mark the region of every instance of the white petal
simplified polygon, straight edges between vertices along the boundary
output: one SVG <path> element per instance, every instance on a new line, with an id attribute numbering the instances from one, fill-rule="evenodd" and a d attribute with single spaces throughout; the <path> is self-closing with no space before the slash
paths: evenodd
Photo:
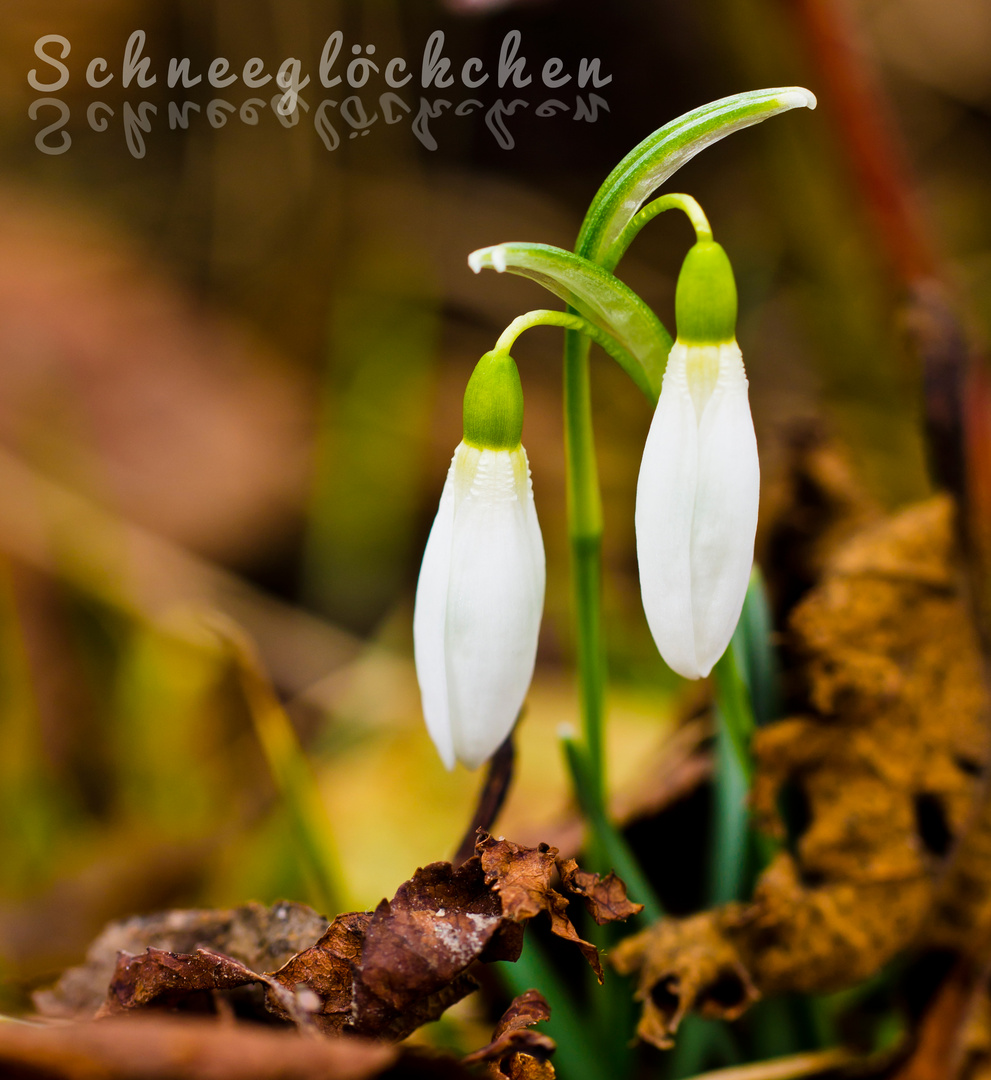
<path id="1" fill-rule="evenodd" d="M 677 341 L 670 352 L 659 399 L 645 445 L 637 487 L 635 521 L 642 600 L 648 624 L 661 655 L 671 668 L 688 679 L 700 676 L 695 644 L 690 555 L 696 486 L 698 428 L 696 414 L 686 375 L 686 346 Z"/>
<path id="2" fill-rule="evenodd" d="M 545 560 L 525 452 L 481 450 L 461 444 L 455 453 L 423 558 L 414 611 L 414 649 L 424 713 L 429 731 L 446 766 L 452 768 L 456 758 L 473 769 L 489 758 L 512 729 L 532 678 L 544 596 Z"/>
<path id="3" fill-rule="evenodd" d="M 739 348 L 735 343 L 720 346 L 719 377 L 700 420 L 698 439 L 698 471 L 691 545 L 692 587 L 696 656 L 700 675 L 706 676 L 728 646 L 742 609 L 752 565 L 759 501 L 759 465 L 756 441 L 748 400 L 748 385 Z"/>
<path id="4" fill-rule="evenodd" d="M 713 347 L 696 347 L 677 342 L 671 350 L 660 397 L 644 451 L 637 491 L 636 527 L 643 605 L 654 640 L 669 667 L 687 678 L 705 677 L 725 650 L 739 618 L 752 565 L 759 499 L 759 466 L 742 359 L 736 343 Z"/>
<path id="5" fill-rule="evenodd" d="M 456 757 L 472 769 L 486 761 L 511 731 L 532 678 L 544 595 L 545 565 L 542 541 L 534 507 L 526 457 L 521 447 L 518 451 L 475 450 L 465 447 L 455 470 L 455 510 L 446 614 L 445 647 L 451 734 Z"/>
<path id="6" fill-rule="evenodd" d="M 420 687 L 423 711 L 428 730 L 446 767 L 451 770 L 456 762 L 449 716 L 444 638 L 454 515 L 454 475 L 457 451 L 448 472 L 437 513 L 426 544 L 416 591 L 413 624 L 415 666 Z"/>

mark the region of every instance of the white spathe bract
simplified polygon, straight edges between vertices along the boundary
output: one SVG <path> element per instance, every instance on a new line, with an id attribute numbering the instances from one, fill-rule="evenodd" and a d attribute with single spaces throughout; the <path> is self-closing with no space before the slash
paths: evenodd
<path id="1" fill-rule="evenodd" d="M 742 357 L 737 344 L 695 345 L 677 341 L 671 350 L 656 411 L 647 438 L 638 481 L 635 524 L 642 597 L 648 624 L 662 657 L 673 670 L 687 678 L 705 677 L 726 649 L 742 610 L 752 563 L 759 502 L 759 464 Z"/>
<path id="2" fill-rule="evenodd" d="M 475 769 L 491 756 L 512 730 L 533 675 L 545 587 L 545 556 L 534 504 L 527 457 L 521 445 L 513 450 L 478 449 L 462 442 L 455 452 L 423 558 L 416 594 L 413 628 L 416 667 L 428 731 L 449 770 L 457 760 Z"/>

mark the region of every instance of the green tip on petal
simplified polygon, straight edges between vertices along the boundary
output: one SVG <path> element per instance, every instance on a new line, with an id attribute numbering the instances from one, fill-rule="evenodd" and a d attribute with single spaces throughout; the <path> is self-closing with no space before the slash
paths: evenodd
<path id="1" fill-rule="evenodd" d="M 480 449 L 511 450 L 519 446 L 521 441 L 523 418 L 523 393 L 518 370 L 515 362 L 508 352 L 488 352 L 480 359 L 469 381 L 464 395 L 463 418 L 465 443 Z"/>
<path id="2" fill-rule="evenodd" d="M 732 268 L 723 247 L 714 241 L 704 240 L 695 244 L 689 251 L 683 263 L 676 288 L 675 305 L 678 340 L 687 344 L 724 344 L 735 340 L 737 308 L 737 294 Z"/>

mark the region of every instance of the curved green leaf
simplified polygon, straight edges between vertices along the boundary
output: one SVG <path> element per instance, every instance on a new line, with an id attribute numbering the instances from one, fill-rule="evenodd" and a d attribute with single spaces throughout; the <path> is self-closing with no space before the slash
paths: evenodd
<path id="1" fill-rule="evenodd" d="M 565 301 L 577 312 L 615 339 L 634 362 L 628 365 L 616 357 L 637 385 L 652 401 L 656 402 L 672 339 L 663 325 L 646 303 L 632 290 L 608 271 L 581 256 L 549 245 L 522 243 L 506 243 L 476 250 L 469 257 L 469 264 L 476 274 L 484 268 L 513 273 L 536 281 Z"/>
<path id="2" fill-rule="evenodd" d="M 625 157 L 608 176 L 593 200 L 580 232 L 576 248 L 579 254 L 609 269 L 614 268 L 623 252 L 617 243 L 625 227 L 652 193 L 673 173 L 703 149 L 733 132 L 760 122 L 779 113 L 798 107 L 815 108 L 816 99 L 809 91 L 799 87 L 786 87 L 747 92 L 718 100 L 683 115 L 653 133 Z"/>

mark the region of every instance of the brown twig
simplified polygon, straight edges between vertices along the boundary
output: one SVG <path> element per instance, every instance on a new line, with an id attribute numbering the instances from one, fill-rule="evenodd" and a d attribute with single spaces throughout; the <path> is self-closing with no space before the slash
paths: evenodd
<path id="1" fill-rule="evenodd" d="M 839 142 L 868 215 L 879 252 L 883 255 L 894 285 L 905 296 L 905 320 L 911 350 L 922 373 L 926 430 L 933 480 L 956 497 L 966 522 L 970 501 L 967 483 L 965 386 L 972 353 L 949 290 L 941 280 L 941 259 L 931 238 L 923 208 L 916 196 L 906 152 L 888 110 L 881 85 L 861 45 L 843 0 L 796 0 L 795 6 L 824 90 L 823 103 L 831 112 L 840 136 Z"/>
<path id="2" fill-rule="evenodd" d="M 882 90 L 862 48 L 842 0 L 797 0 L 795 6 L 824 90 L 822 101 L 832 112 L 859 191 L 870 214 L 880 250 L 884 253 L 897 280 L 906 288 L 937 273 L 937 259 L 922 212 L 909 179 L 911 173 L 903 147 L 888 112 Z"/>
<path id="3" fill-rule="evenodd" d="M 962 1063 L 963 1050 L 961 1035 L 974 1007 L 975 997 L 984 990 L 984 983 L 969 960 L 963 958 L 941 985 L 920 1024 L 915 1046 L 910 1056 L 892 1076 L 891 1080 L 946 1080 L 956 1075 Z"/>
<path id="4" fill-rule="evenodd" d="M 478 830 L 490 831 L 503 805 L 513 778 L 515 752 L 512 731 L 490 760 L 486 776 L 472 820 L 452 860 L 454 867 L 459 866 L 474 854 Z"/>
<path id="5" fill-rule="evenodd" d="M 843 1048 L 832 1048 L 825 1050 L 796 1054 L 745 1065 L 734 1066 L 699 1074 L 692 1080 L 796 1080 L 800 1077 L 808 1077 L 830 1072 L 860 1060 L 855 1054 Z"/>

